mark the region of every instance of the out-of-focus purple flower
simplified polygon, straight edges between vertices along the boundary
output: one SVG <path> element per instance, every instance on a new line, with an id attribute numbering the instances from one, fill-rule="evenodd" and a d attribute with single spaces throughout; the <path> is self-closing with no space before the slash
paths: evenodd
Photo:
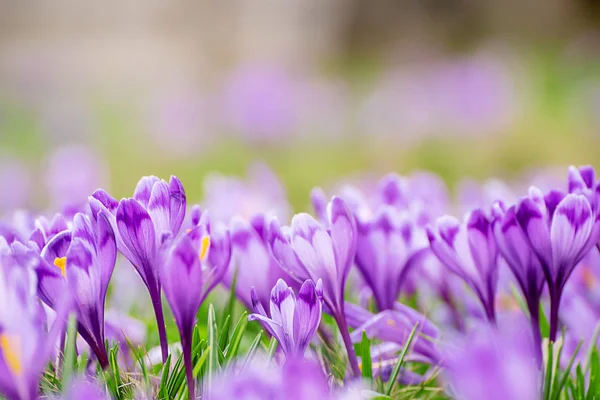
<path id="1" fill-rule="evenodd" d="M 231 220 L 230 228 L 231 232 L 232 250 L 235 268 L 229 268 L 223 280 L 226 286 L 231 287 L 235 273 L 236 276 L 235 292 L 237 296 L 248 308 L 252 307 L 252 300 L 250 296 L 251 288 L 255 288 L 256 297 L 263 307 L 268 307 L 271 290 L 279 279 L 283 279 L 295 289 L 299 289 L 299 284 L 284 271 L 272 254 L 268 246 L 268 225 L 265 214 L 256 214 L 249 222 L 237 216 Z"/>
<path id="2" fill-rule="evenodd" d="M 306 280 L 300 289 L 296 298 L 292 289 L 281 278 L 272 289 L 270 304 L 270 316 L 264 309 L 257 296 L 256 291 L 252 288 L 253 307 L 255 312 L 249 316 L 249 320 L 259 320 L 270 334 L 276 338 L 282 348 L 287 360 L 302 358 L 318 327 L 321 320 L 322 304 L 322 280 L 317 281 L 316 287 L 312 280 Z"/>
<path id="3" fill-rule="evenodd" d="M 429 228 L 427 232 L 433 253 L 454 273 L 460 277 L 474 290 L 482 305 L 489 321 L 495 322 L 495 296 L 497 281 L 497 248 L 492 231 L 491 223 L 482 210 L 476 209 L 466 216 L 462 223 L 453 217 L 447 216 L 438 219 L 434 230 Z"/>
<path id="4" fill-rule="evenodd" d="M 528 238 L 528 243 L 535 253 L 542 267 L 548 286 L 551 304 L 550 317 L 550 340 L 555 342 L 558 329 L 558 310 L 564 286 L 576 266 L 597 242 L 600 231 L 599 216 L 596 212 L 596 208 L 584 194 L 565 194 L 559 191 L 550 191 L 545 195 L 536 188 L 532 188 L 528 196 L 519 203 L 516 209 L 516 219 Z"/>
<path id="5" fill-rule="evenodd" d="M 267 216 L 275 216 L 283 220 L 288 220 L 291 211 L 284 187 L 275 174 L 264 163 L 256 163 L 249 166 L 247 180 L 217 175 L 210 175 L 205 179 L 204 186 L 205 198 L 203 204 L 206 209 L 210 210 L 211 216 L 214 220 L 228 223 L 233 216 L 238 215 L 249 220 L 253 216 L 261 213 Z"/>
<path id="6" fill-rule="evenodd" d="M 81 145 L 69 145 L 56 149 L 49 157 L 44 173 L 48 192 L 50 196 L 51 203 L 60 207 L 84 204 L 88 195 L 99 187 L 106 187 L 108 180 L 108 174 L 106 170 L 105 163 L 98 154 L 91 149 Z"/>
<path id="7" fill-rule="evenodd" d="M 73 222 L 72 230 L 55 235 L 42 250 L 41 255 L 44 262 L 40 263 L 37 269 L 38 282 L 40 297 L 51 307 L 55 309 L 58 297 L 66 291 L 72 296 L 77 313 L 78 331 L 91 348 L 103 369 L 108 366 L 108 356 L 105 349 L 104 320 L 104 311 L 107 288 L 115 266 L 117 250 L 113 231 L 105 211 L 97 213 L 96 219 L 83 214 L 77 214 Z"/>
<path id="8" fill-rule="evenodd" d="M 511 187 L 501 180 L 495 179 L 491 179 L 481 183 L 470 179 L 466 179 L 460 182 L 458 189 L 458 204 L 462 212 L 468 212 L 473 209 L 478 208 L 490 209 L 496 202 L 501 201 L 505 204 L 514 204 L 518 199 Z"/>
<path id="9" fill-rule="evenodd" d="M 160 148 L 177 156 L 187 156 L 208 150 L 213 135 L 209 134 L 215 122 L 210 119 L 213 114 L 209 108 L 209 104 L 203 96 L 195 91 L 188 88 L 180 88 L 174 87 L 156 97 L 150 105 L 146 119 L 148 120 L 148 130 Z"/>
<path id="10" fill-rule="evenodd" d="M 393 309 L 386 310 L 374 315 L 366 310 L 360 310 L 358 306 L 350 306 L 348 314 L 353 315 L 349 320 L 349 324 L 354 330 L 351 335 L 352 342 L 357 343 L 361 341 L 362 333 L 365 332 L 369 338 L 373 338 L 401 346 L 405 345 L 413 328 L 418 324 L 417 332 L 412 343 L 412 352 L 419 355 L 421 359 L 433 364 L 439 362 L 439 353 L 434 342 L 440 335 L 438 328 L 423 315 L 411 308 L 400 303 L 396 302 Z"/>
<path id="11" fill-rule="evenodd" d="M 2 213 L 26 206 L 31 197 L 31 173 L 23 163 L 19 160 L 14 158 L 3 156 L 0 162 L 0 211 Z"/>
<path id="12" fill-rule="evenodd" d="M 235 132 L 244 136 L 251 141 L 276 140 L 290 135 L 298 122 L 297 107 L 297 100 L 295 94 L 295 83 L 291 76 L 278 67 L 254 65 L 244 68 L 233 75 L 225 91 L 224 101 L 225 117 L 231 123 L 231 127 Z"/>
<path id="13" fill-rule="evenodd" d="M 402 215 L 390 206 L 381 207 L 373 219 L 363 220 L 357 217 L 358 234 L 357 249 L 355 261 L 358 268 L 373 293 L 379 311 L 392 309 L 399 295 L 408 273 L 413 266 L 419 263 L 428 250 L 427 239 L 423 230 L 418 228 L 408 215 Z"/>
<path id="14" fill-rule="evenodd" d="M 208 399 L 215 400 L 228 400 L 232 399 L 245 400 L 265 399 L 276 400 L 337 399 L 331 392 L 326 378 L 318 364 L 313 361 L 296 359 L 292 360 L 281 367 L 258 360 L 240 372 L 235 370 L 221 377 L 213 383 L 211 392 L 206 394 Z"/>
<path id="15" fill-rule="evenodd" d="M 535 361 L 534 351 L 528 329 L 524 323 L 512 323 L 511 328 L 503 327 L 499 330 L 484 326 L 472 333 L 459 344 L 458 349 L 454 349 L 447 355 L 445 363 L 446 370 L 445 375 L 450 388 L 457 398 L 468 400 L 482 399 L 497 400 L 511 399 L 518 400 L 536 400 L 540 398 L 541 377 Z"/>
<path id="16" fill-rule="evenodd" d="M 160 278 L 164 292 L 175 319 L 180 335 L 187 377 L 190 399 L 195 398 L 192 358 L 192 338 L 196 315 L 202 303 L 210 291 L 219 283 L 229 264 L 231 256 L 230 234 L 226 231 L 219 234 L 209 231 L 207 226 L 200 225 L 188 233 L 180 236 L 171 244 L 165 243 L 166 254 L 160 270 Z"/>
<path id="17" fill-rule="evenodd" d="M 65 400 L 79 400 L 83 399 L 90 400 L 107 400 L 108 398 L 107 394 L 105 393 L 97 383 L 92 381 L 87 378 L 79 377 L 70 384 L 64 395 L 56 399 Z"/>
<path id="18" fill-rule="evenodd" d="M 512 272 L 525 299 L 529 311 L 533 337 L 538 363 L 541 363 L 541 335 L 539 325 L 539 304 L 544 286 L 544 274 L 538 258 L 528 243 L 527 236 L 517 220 L 516 211 L 518 205 L 512 206 L 505 212 L 501 204 L 496 204 L 493 209 L 493 216 L 492 228 L 498 249 Z"/>
<path id="19" fill-rule="evenodd" d="M 146 324 L 139 320 L 135 319 L 124 313 L 114 310 L 107 310 L 105 314 L 105 331 L 106 339 L 111 343 L 118 343 L 119 349 L 118 358 L 121 365 L 125 366 L 128 370 L 132 370 L 136 364 L 136 360 L 130 349 L 145 345 L 146 335 Z"/>
<path id="20" fill-rule="evenodd" d="M 353 373 L 358 376 L 360 372 L 350 339 L 345 318 L 344 303 L 344 293 L 347 278 L 355 256 L 357 243 L 357 229 L 355 219 L 343 201 L 339 197 L 334 197 L 328 207 L 328 228 L 324 227 L 311 216 L 307 214 L 298 214 L 292 218 L 291 228 L 284 233 L 276 219 L 270 223 L 269 240 L 273 254 L 283 268 L 295 279 L 301 281 L 308 279 L 315 281 L 322 279 L 323 283 L 323 295 L 324 301 L 339 327 L 345 343 Z"/>
<path id="21" fill-rule="evenodd" d="M 142 178 L 138 183 L 132 198 L 123 199 L 117 203 L 115 199 L 102 190 L 98 190 L 88 199 L 93 216 L 101 210 L 106 210 L 114 229 L 118 248 L 123 255 L 130 261 L 137 271 L 148 289 L 156 316 L 163 357 L 163 361 L 166 361 L 168 349 L 161 297 L 161 284 L 159 278 L 159 266 L 162 262 L 160 247 L 166 239 L 176 237 L 181 227 L 185 216 L 186 206 L 186 195 L 182 184 L 179 179 L 173 176 L 168 183 L 154 176 L 148 176 Z"/>
<path id="22" fill-rule="evenodd" d="M 59 333 L 63 331 L 70 306 L 69 296 L 64 296 L 57 300 L 56 308 L 57 312 L 52 328 L 47 332 L 45 316 L 36 295 L 36 281 L 34 272 L 26 265 L 20 265 L 3 256 L 0 266 L 0 393 L 8 399 L 38 399 L 38 387 L 42 372 L 53 353 Z"/>

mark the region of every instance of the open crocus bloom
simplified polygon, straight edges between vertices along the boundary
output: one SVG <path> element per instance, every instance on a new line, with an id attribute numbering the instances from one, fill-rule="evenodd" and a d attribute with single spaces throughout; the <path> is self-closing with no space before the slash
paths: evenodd
<path id="1" fill-rule="evenodd" d="M 280 278 L 272 290 L 270 304 L 270 317 L 265 311 L 257 296 L 256 291 L 252 287 L 252 296 L 255 313 L 249 316 L 249 320 L 259 320 L 263 325 L 278 341 L 287 359 L 298 358 L 303 358 L 305 351 L 313 337 L 321 321 L 322 303 L 322 280 L 318 281 L 316 285 L 310 280 L 306 280 L 300 289 L 296 299 L 293 290 Z"/>

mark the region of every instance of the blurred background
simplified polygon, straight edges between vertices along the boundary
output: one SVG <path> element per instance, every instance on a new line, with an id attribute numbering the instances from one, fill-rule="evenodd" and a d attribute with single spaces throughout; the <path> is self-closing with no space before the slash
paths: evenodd
<path id="1" fill-rule="evenodd" d="M 180 176 L 192 201 L 202 199 L 206 174 L 243 175 L 254 161 L 264 161 L 282 180 L 295 209 L 307 208 L 309 190 L 317 184 L 326 187 L 342 177 L 426 169 L 438 173 L 452 186 L 467 176 L 478 180 L 493 176 L 509 179 L 544 166 L 596 163 L 600 158 L 600 4 L 594 0 L 337 0 L 236 0 L 210 1 L 170 0 L 73 1 L 0 0 L 0 212 L 22 207 L 43 208 L 81 202 L 97 187 L 104 187 L 117 197 L 129 196 L 141 175 Z"/>

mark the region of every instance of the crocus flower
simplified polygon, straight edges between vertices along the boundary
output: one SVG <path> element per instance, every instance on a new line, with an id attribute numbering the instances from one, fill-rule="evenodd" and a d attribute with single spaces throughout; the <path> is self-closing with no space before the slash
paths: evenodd
<path id="1" fill-rule="evenodd" d="M 329 399 L 335 400 L 340 398 L 333 395 L 319 364 L 313 361 L 294 359 L 280 367 L 273 363 L 268 364 L 260 357 L 242 371 L 232 370 L 218 378 L 213 384 L 210 392 L 206 396 L 212 400 L 228 400 L 232 399 L 245 400 L 265 399 L 278 400 Z"/>
<path id="2" fill-rule="evenodd" d="M 231 252 L 229 235 L 226 231 L 220 234 L 209 232 L 206 226 L 200 226 L 176 239 L 166 250 L 165 260 L 160 271 L 160 276 L 166 298 L 173 313 L 180 335 L 186 371 L 190 399 L 195 398 L 192 358 L 192 337 L 196 314 L 206 296 L 220 281 L 229 264 Z"/>
<path id="3" fill-rule="evenodd" d="M 273 256 L 268 246 L 268 225 L 265 214 L 256 214 L 249 222 L 239 217 L 234 217 L 230 224 L 232 248 L 234 267 L 228 269 L 223 281 L 226 286 L 231 287 L 235 274 L 236 278 L 235 291 L 236 295 L 248 308 L 252 308 L 251 287 L 255 288 L 256 297 L 263 307 L 268 307 L 270 298 L 271 290 L 281 278 L 291 285 L 296 291 L 301 286 L 285 272 Z"/>
<path id="4" fill-rule="evenodd" d="M 185 191 L 179 179 L 173 176 L 168 183 L 154 176 L 146 176 L 139 181 L 132 198 L 122 199 L 119 203 L 104 191 L 98 189 L 89 199 L 90 207 L 94 216 L 100 210 L 106 210 L 110 212 L 110 220 L 115 232 L 118 249 L 133 265 L 148 289 L 156 317 L 164 363 L 168 354 L 168 348 L 161 297 L 161 284 L 158 276 L 161 259 L 159 250 L 165 239 L 175 237 L 181 228 L 185 216 L 186 200 Z"/>
<path id="5" fill-rule="evenodd" d="M 108 397 L 97 383 L 83 377 L 77 377 L 70 385 L 63 395 L 56 400 L 78 400 L 82 399 L 91 400 L 106 400 Z"/>
<path id="6" fill-rule="evenodd" d="M 538 258 L 542 268 L 548 287 L 550 298 L 550 340 L 555 341 L 558 330 L 558 311 L 564 286 L 576 266 L 597 242 L 600 231 L 600 226 L 595 208 L 584 194 L 565 194 L 559 191 L 550 191 L 545 195 L 536 188 L 531 188 L 528 197 L 522 200 L 516 208 L 516 219 L 527 236 L 529 244 Z"/>
<path id="7" fill-rule="evenodd" d="M 366 282 L 372 290 L 379 311 L 392 309 L 399 294 L 408 272 L 421 260 L 428 250 L 427 239 L 423 230 L 418 228 L 408 215 L 400 215 L 393 207 L 385 206 L 380 209 L 374 218 L 362 220 L 357 217 L 358 235 L 356 258 L 356 264 Z"/>
<path id="8" fill-rule="evenodd" d="M 453 397 L 466 400 L 477 400 L 481 399 L 498 400 L 510 399 L 515 400 L 536 400 L 540 398 L 540 376 L 534 357 L 534 351 L 527 327 L 522 324 L 511 322 L 513 326 L 509 328 L 503 327 L 499 330 L 483 327 L 471 333 L 459 346 L 447 355 L 445 365 L 446 369 L 444 374 L 450 386 L 451 391 L 456 393 Z"/>
<path id="9" fill-rule="evenodd" d="M 324 302 L 335 319 L 342 334 L 353 373 L 358 376 L 360 372 L 349 334 L 344 309 L 344 292 L 347 277 L 353 262 L 356 251 L 357 239 L 357 229 L 355 220 L 343 200 L 334 196 L 328 207 L 328 230 L 308 214 L 298 214 L 293 217 L 290 232 L 284 233 L 276 220 L 273 220 L 270 226 L 270 244 L 274 255 L 282 267 L 294 278 L 301 281 L 308 279 L 315 281 L 322 279 L 323 283 L 323 294 Z"/>
<path id="10" fill-rule="evenodd" d="M 59 334 L 64 329 L 67 315 L 70 308 L 70 301 L 66 295 L 58 299 L 56 304 L 57 314 L 51 328 L 47 331 L 45 317 L 36 294 L 36 276 L 28 266 L 9 262 L 7 258 L 3 257 L 0 263 L 0 394 L 9 399 L 20 399 L 24 400 L 37 399 L 41 374 L 54 351 L 54 347 Z"/>
<path id="11" fill-rule="evenodd" d="M 537 359 L 541 364 L 541 335 L 539 325 L 539 303 L 544 286 L 544 273 L 537 257 L 528 242 L 527 236 L 517 220 L 516 211 L 518 206 L 511 206 L 505 213 L 501 204 L 496 204 L 493 209 L 494 218 L 492 228 L 499 252 L 505 260 L 514 276 L 525 299 L 529 313 Z"/>
<path id="12" fill-rule="evenodd" d="M 259 320 L 271 335 L 275 337 L 282 348 L 287 360 L 298 358 L 303 358 L 305 351 L 313 337 L 321 321 L 322 301 L 322 280 L 317 281 L 316 287 L 312 280 L 306 280 L 300 289 L 296 298 L 293 291 L 283 280 L 279 279 L 277 283 L 273 288 L 271 293 L 270 316 L 265 310 L 260 302 L 255 290 L 252 288 L 253 307 L 256 313 L 249 315 L 249 320 Z"/>
<path id="13" fill-rule="evenodd" d="M 404 346 L 413 328 L 417 325 L 417 332 L 412 343 L 412 352 L 431 363 L 438 363 L 439 355 L 434 341 L 440 337 L 439 329 L 421 313 L 396 301 L 393 309 L 386 310 L 374 315 L 370 312 L 355 305 L 348 305 L 349 324 L 354 330 L 351 335 L 352 342 L 357 343 L 361 341 L 363 331 L 370 338 L 375 338 L 381 340 L 385 343 L 394 343 L 400 346 Z"/>
<path id="14" fill-rule="evenodd" d="M 431 246 L 431 250 L 448 269 L 461 278 L 474 290 L 482 305 L 489 321 L 495 322 L 495 309 L 494 305 L 497 279 L 497 250 L 491 227 L 491 223 L 482 210 L 476 209 L 466 216 L 462 223 L 453 217 L 445 216 L 438 219 L 436 225 L 435 230 L 431 229 L 427 231 Z"/>
<path id="15" fill-rule="evenodd" d="M 108 356 L 105 349 L 104 318 L 104 311 L 107 288 L 115 266 L 117 249 L 113 230 L 105 212 L 101 210 L 95 218 L 82 214 L 76 214 L 71 231 L 65 231 L 57 235 L 47 243 L 41 253 L 43 260 L 37 268 L 40 297 L 52 308 L 56 307 L 57 298 L 66 290 L 72 296 L 77 313 L 78 331 L 91 348 L 103 368 L 108 367 Z"/>

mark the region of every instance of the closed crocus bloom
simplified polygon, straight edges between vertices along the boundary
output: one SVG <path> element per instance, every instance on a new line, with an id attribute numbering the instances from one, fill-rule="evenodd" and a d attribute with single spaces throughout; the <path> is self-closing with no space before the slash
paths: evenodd
<path id="1" fill-rule="evenodd" d="M 39 398 L 38 389 L 42 372 L 48 363 L 60 332 L 64 329 L 70 305 L 68 296 L 64 296 L 58 299 L 56 305 L 57 312 L 51 329 L 47 331 L 44 315 L 36 294 L 36 278 L 34 272 L 24 265 L 11 265 L 4 257 L 0 263 L 0 394 L 9 399 L 31 400 Z"/>
<path id="2" fill-rule="evenodd" d="M 230 224 L 232 249 L 234 264 L 227 272 L 223 281 L 225 285 L 231 287 L 235 274 L 236 278 L 235 291 L 236 295 L 248 308 L 252 307 L 253 301 L 250 295 L 253 286 L 257 298 L 263 307 L 269 307 L 271 289 L 275 286 L 279 279 L 283 279 L 295 289 L 299 289 L 300 285 L 285 272 L 273 256 L 268 246 L 268 240 L 267 233 L 268 227 L 265 214 L 257 214 L 249 222 L 239 217 L 234 217 Z"/>
<path id="3" fill-rule="evenodd" d="M 50 307 L 55 308 L 58 297 L 66 290 L 71 295 L 77 315 L 79 333 L 91 348 L 103 368 L 108 367 L 108 357 L 105 349 L 104 316 L 106 293 L 115 266 L 117 249 L 114 233 L 106 213 L 102 210 L 95 218 L 82 214 L 77 214 L 74 219 L 72 230 L 63 232 L 55 236 L 42 250 L 43 261 L 37 269 L 40 296 Z"/>
<path id="4" fill-rule="evenodd" d="M 374 218 L 362 221 L 357 218 L 358 236 L 356 259 L 356 264 L 364 279 L 371 289 L 379 310 L 385 310 L 392 309 L 408 273 L 414 265 L 418 263 L 428 251 L 428 245 L 424 230 L 418 228 L 408 215 L 402 215 L 392 207 L 387 206 L 380 208 Z"/>
<path id="5" fill-rule="evenodd" d="M 200 225 L 188 233 L 181 236 L 165 249 L 166 253 L 160 273 L 163 289 L 179 330 L 187 376 L 190 399 L 195 398 L 192 359 L 192 338 L 196 315 L 203 301 L 211 290 L 219 283 L 230 261 L 230 246 L 228 234 L 211 234 L 205 226 Z"/>
<path id="6" fill-rule="evenodd" d="M 134 266 L 147 287 L 151 298 L 157 321 L 163 359 L 165 362 L 168 352 L 168 347 L 161 298 L 161 286 L 158 269 L 161 262 L 159 249 L 166 238 L 176 236 L 182 225 L 185 216 L 186 198 L 184 189 L 178 178 L 172 176 L 169 183 L 154 176 L 146 176 L 139 181 L 132 198 L 123 199 L 117 204 L 115 200 L 105 192 L 101 190 L 96 191 L 89 199 L 90 207 L 94 215 L 100 210 L 107 210 L 112 217 L 110 219 L 115 231 L 118 249 Z"/>
<path id="7" fill-rule="evenodd" d="M 270 316 L 264 309 L 257 296 L 256 291 L 252 288 L 253 307 L 256 313 L 249 316 L 249 320 L 259 320 L 271 335 L 277 339 L 288 361 L 292 359 L 303 358 L 305 351 L 313 337 L 321 321 L 322 303 L 322 280 L 317 281 L 316 287 L 312 280 L 306 280 L 300 288 L 297 299 L 293 291 L 281 278 L 272 289 L 270 304 Z"/>
<path id="8" fill-rule="evenodd" d="M 555 341 L 558 330 L 558 309 L 565 284 L 576 266 L 597 242 L 600 231 L 600 226 L 595 208 L 586 195 L 573 193 L 566 195 L 559 191 L 551 191 L 544 195 L 538 188 L 531 188 L 528 197 L 519 202 L 516 209 L 516 219 L 527 236 L 529 244 L 538 258 L 545 276 L 549 291 L 551 305 L 550 320 L 550 340 Z"/>
<path id="9" fill-rule="evenodd" d="M 358 376 L 360 372 L 349 334 L 345 318 L 344 303 L 344 293 L 347 277 L 353 262 L 356 251 L 357 233 L 356 222 L 342 199 L 334 197 L 328 206 L 328 228 L 324 227 L 311 216 L 307 214 L 298 214 L 293 217 L 290 232 L 284 233 L 275 219 L 270 226 L 270 244 L 274 255 L 282 267 L 295 279 L 301 281 L 308 279 L 315 281 L 322 279 L 324 301 L 337 323 L 345 343 L 353 373 Z"/>
<path id="10" fill-rule="evenodd" d="M 497 280 L 497 247 L 494 239 L 490 222 L 482 210 L 476 209 L 466 216 L 462 223 L 453 217 L 445 216 L 438 219 L 435 228 L 427 231 L 432 251 L 447 268 L 462 279 L 473 289 L 484 308 L 488 321 L 495 322 L 495 309 L 494 305 Z"/>
<path id="11" fill-rule="evenodd" d="M 517 220 L 516 213 L 517 206 L 511 206 L 505 212 L 501 204 L 495 204 L 493 210 L 493 219 L 492 228 L 499 251 L 511 270 L 525 299 L 529 313 L 537 359 L 541 364 L 541 335 L 539 325 L 539 303 L 545 283 L 543 270 L 537 257 L 528 242 L 526 234 Z"/>

